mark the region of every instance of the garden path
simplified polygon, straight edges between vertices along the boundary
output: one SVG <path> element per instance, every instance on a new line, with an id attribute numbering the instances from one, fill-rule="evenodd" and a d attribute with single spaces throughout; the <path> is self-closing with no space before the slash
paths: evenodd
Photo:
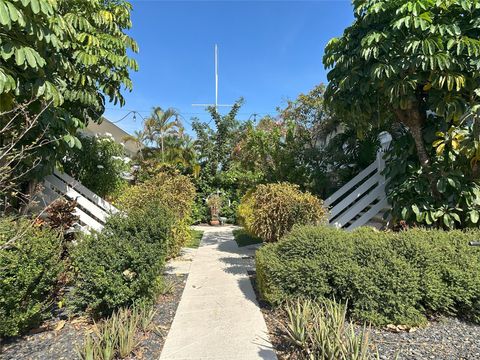
<path id="1" fill-rule="evenodd" d="M 161 354 L 160 360 L 188 359 L 249 360 L 259 359 L 276 360 L 276 356 L 268 337 L 267 328 L 247 272 L 250 261 L 251 250 L 238 247 L 233 237 L 231 225 L 217 228 L 203 227 L 204 235 L 190 267 L 190 271 L 181 300 Z"/>

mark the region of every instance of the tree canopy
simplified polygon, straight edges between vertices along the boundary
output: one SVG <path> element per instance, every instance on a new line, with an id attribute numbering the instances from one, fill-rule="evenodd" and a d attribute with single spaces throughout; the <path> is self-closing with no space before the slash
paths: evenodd
<path id="1" fill-rule="evenodd" d="M 40 149 L 45 165 L 51 164 L 70 147 L 81 146 L 76 134 L 77 129 L 83 127 L 90 121 L 99 121 L 104 110 L 106 100 L 123 105 L 124 101 L 121 90 L 131 90 L 132 83 L 129 77 L 129 71 L 137 69 L 136 61 L 127 55 L 127 50 L 138 51 L 137 43 L 124 32 L 131 27 L 130 14 L 132 7 L 127 1 L 121 0 L 0 0 L 0 112 L 10 110 L 17 104 L 38 99 L 30 104 L 30 110 L 34 112 L 47 104 L 49 108 L 41 114 L 35 136 L 41 133 L 51 141 L 49 146 Z M 44 167 L 48 172 L 48 165 Z"/>
<path id="2" fill-rule="evenodd" d="M 342 37 L 333 39 L 327 45 L 324 58 L 325 67 L 332 68 L 328 74 L 329 82 L 326 93 L 327 101 L 336 114 L 361 127 L 376 122 L 398 121 L 407 126 L 414 139 L 419 159 L 423 167 L 428 167 L 429 157 L 424 144 L 421 131 L 429 110 L 447 121 L 457 121 L 468 111 L 477 111 L 480 98 L 480 0 L 354 0 L 355 22 L 346 29 Z"/>

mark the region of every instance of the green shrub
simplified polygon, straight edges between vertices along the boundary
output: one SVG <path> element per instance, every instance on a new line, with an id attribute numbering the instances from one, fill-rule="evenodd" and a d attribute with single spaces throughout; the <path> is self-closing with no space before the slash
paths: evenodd
<path id="1" fill-rule="evenodd" d="M 128 213 L 141 209 L 145 209 L 154 208 L 161 204 L 169 209 L 172 213 L 176 220 L 172 226 L 172 239 L 169 243 L 167 255 L 168 258 L 177 256 L 182 246 L 191 241 L 191 234 L 189 230 L 189 226 L 191 222 L 191 216 L 195 195 L 195 188 L 190 179 L 186 176 L 178 174 L 160 173 L 154 177 L 138 185 L 129 188 L 120 197 L 116 204 Z"/>
<path id="2" fill-rule="evenodd" d="M 296 228 L 279 243 L 265 246 L 257 252 L 257 279 L 261 296 L 269 302 L 276 304 L 293 297 L 320 298 L 335 299 L 341 302 L 348 302 L 350 313 L 359 320 L 365 320 L 377 325 L 390 324 L 418 325 L 426 322 L 427 315 L 437 313 L 462 316 L 476 322 L 480 322 L 480 249 L 468 247 L 468 241 L 478 239 L 480 232 L 445 232 L 438 230 L 422 230 L 416 229 L 398 233 L 380 232 L 370 228 L 361 228 L 351 232 L 325 227 L 304 226 Z"/>
<path id="3" fill-rule="evenodd" d="M 9 218 L 2 218 L 0 222 L 0 267 L 1 271 L 0 282 L 0 336 L 12 336 L 17 335 L 39 324 L 43 319 L 49 315 L 49 310 L 58 278 L 63 269 L 61 258 L 62 247 L 60 235 L 50 230 L 31 226 L 30 222 L 26 220 L 16 220 Z M 5 244 L 15 236 L 16 240 L 10 245 Z"/>
<path id="4" fill-rule="evenodd" d="M 323 206 L 323 202 L 308 192 L 302 192 L 297 185 L 286 183 L 277 183 L 273 184 L 259 185 L 255 190 L 246 194 L 242 200 L 239 210 L 239 217 L 243 226 L 253 235 L 261 238 L 266 242 L 273 242 L 277 241 L 284 235 L 290 231 L 294 225 L 298 224 L 303 225 L 313 224 L 317 225 L 326 221 L 327 217 L 327 211 Z"/>
<path id="5" fill-rule="evenodd" d="M 66 172 L 95 193 L 102 197 L 115 196 L 120 190 L 126 188 L 127 182 L 122 177 L 122 173 L 129 170 L 129 166 L 125 161 L 124 149 L 121 145 L 115 142 L 111 136 L 90 136 L 78 134 L 77 136 L 80 140 L 82 144 L 81 149 L 77 148 L 71 148 L 62 161 L 62 166 Z"/>
<path id="6" fill-rule="evenodd" d="M 123 306 L 128 306 L 139 300 L 149 300 L 153 299 L 162 280 L 161 276 L 170 241 L 172 241 L 171 230 L 174 221 L 171 213 L 160 205 L 146 209 L 132 210 L 127 216 L 119 215 L 112 216 L 107 223 L 102 233 L 88 236 L 81 241 L 72 253 L 72 261 L 76 274 L 75 286 L 71 296 L 72 304 L 79 310 L 86 310 L 96 316 L 104 316 Z"/>

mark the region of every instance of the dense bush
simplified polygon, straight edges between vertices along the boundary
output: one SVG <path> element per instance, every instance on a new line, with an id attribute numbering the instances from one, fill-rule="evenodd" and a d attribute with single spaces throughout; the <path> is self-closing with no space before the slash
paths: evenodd
<path id="1" fill-rule="evenodd" d="M 62 162 L 63 167 L 66 172 L 92 191 L 102 197 L 113 196 L 126 186 L 127 182 L 122 178 L 122 174 L 129 169 L 128 160 L 124 155 L 124 150 L 122 146 L 114 141 L 112 137 L 108 136 L 94 136 L 78 135 L 82 145 L 81 149 L 75 148 L 70 149 Z"/>
<path id="2" fill-rule="evenodd" d="M 326 298 L 348 303 L 350 312 L 355 318 L 382 325 L 391 323 L 409 325 L 425 324 L 428 315 L 436 313 L 461 316 L 479 323 L 480 317 L 480 250 L 468 246 L 468 241 L 478 239 L 480 232 L 445 231 L 416 229 L 398 233 L 387 233 L 364 227 L 351 232 L 331 228 L 306 226 L 296 228 L 278 243 L 265 246 L 257 252 L 257 276 L 261 297 L 272 303 L 279 303 L 291 297 Z"/>
<path id="3" fill-rule="evenodd" d="M 127 189 L 119 198 L 116 204 L 128 213 L 137 209 L 148 209 L 153 208 L 161 204 L 171 210 L 176 220 L 172 227 L 173 239 L 170 241 L 167 255 L 169 258 L 177 255 L 181 247 L 187 242 L 191 240 L 191 235 L 189 230 L 189 226 L 191 222 L 191 216 L 195 195 L 195 189 L 190 179 L 186 176 L 178 174 L 160 173 L 152 178 L 140 184 Z"/>
<path id="4" fill-rule="evenodd" d="M 30 222 L 26 220 L 15 220 L 3 217 L 0 221 L 0 267 L 1 271 L 0 282 L 0 335 L 5 336 L 17 335 L 40 323 L 49 313 L 49 309 L 58 278 L 63 268 L 61 257 L 62 247 L 60 235 L 50 230 L 31 226 Z M 16 238 L 11 244 L 7 242 Z"/>
<path id="5" fill-rule="evenodd" d="M 239 209 L 239 218 L 243 226 L 252 234 L 261 238 L 267 242 L 273 242 L 277 241 L 284 235 L 289 232 L 294 225 L 299 224 L 305 225 L 310 224 L 319 224 L 326 221 L 327 211 L 323 206 L 322 201 L 317 198 L 308 192 L 302 192 L 297 185 L 286 183 L 277 183 L 273 184 L 259 185 L 255 190 L 246 194 L 242 200 Z"/>
<path id="6" fill-rule="evenodd" d="M 108 221 L 102 233 L 89 236 L 82 240 L 72 253 L 72 261 L 76 276 L 76 281 L 71 300 L 74 306 L 79 310 L 86 310 L 97 316 L 108 315 L 121 306 L 127 306 L 141 299 L 152 300 L 160 284 L 165 258 L 172 240 L 171 228 L 174 222 L 173 215 L 163 206 L 159 204 L 143 209 L 130 210 L 128 216 L 120 215 L 112 216 Z"/>

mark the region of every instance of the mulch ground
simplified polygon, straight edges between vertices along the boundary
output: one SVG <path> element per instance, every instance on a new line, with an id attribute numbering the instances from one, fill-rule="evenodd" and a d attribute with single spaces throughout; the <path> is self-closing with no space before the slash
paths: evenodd
<path id="1" fill-rule="evenodd" d="M 393 359 L 404 360 L 424 360 L 428 359 L 443 360 L 469 360 L 480 359 L 480 326 L 462 321 L 455 318 L 441 318 L 430 322 L 427 327 L 408 331 L 397 329 L 377 328 L 371 329 L 371 340 L 381 360 Z M 259 299 L 259 303 L 269 331 L 269 338 L 276 351 L 279 360 L 301 360 L 301 356 L 287 339 L 285 331 L 286 315 L 282 309 L 272 307 Z M 254 272 L 249 274 L 256 292 Z"/>
<path id="2" fill-rule="evenodd" d="M 47 323 L 42 327 L 25 336 L 4 340 L 0 345 L 0 360 L 71 360 L 80 359 L 75 348 L 82 345 L 85 333 L 92 326 L 83 318 L 78 318 L 68 321 L 59 321 Z M 181 297 L 186 281 L 187 275 L 166 275 L 166 281 L 172 282 L 173 288 L 170 293 L 160 297 L 156 306 L 156 311 L 151 332 L 142 336 L 139 340 L 139 345 L 129 359 L 142 360 L 149 360 L 158 359 Z"/>

